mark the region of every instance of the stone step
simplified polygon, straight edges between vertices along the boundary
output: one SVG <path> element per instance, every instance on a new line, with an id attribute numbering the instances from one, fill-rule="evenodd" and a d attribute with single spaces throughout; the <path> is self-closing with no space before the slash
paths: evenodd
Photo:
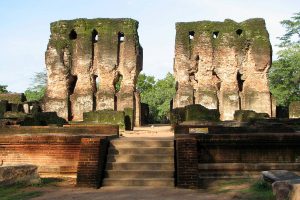
<path id="1" fill-rule="evenodd" d="M 108 155 L 115 155 L 132 154 L 143 154 L 141 155 L 147 154 L 164 155 L 174 155 L 174 148 L 172 147 L 159 147 L 153 148 L 149 147 L 143 148 L 145 147 L 135 148 L 120 148 L 110 147 L 108 153 Z"/>
<path id="2" fill-rule="evenodd" d="M 124 179 L 122 178 L 131 179 L 141 179 L 146 178 L 144 179 L 155 178 L 173 178 L 174 176 L 174 171 L 172 170 L 152 170 L 148 171 L 132 170 L 107 170 L 105 173 L 105 178 L 111 178 L 115 179 L 119 178 Z"/>
<path id="3" fill-rule="evenodd" d="M 117 179 L 106 178 L 103 182 L 103 186 L 142 186 L 161 187 L 174 187 L 174 179 L 172 178 L 168 178 L 162 179 L 164 178 L 154 179 Z"/>
<path id="4" fill-rule="evenodd" d="M 148 154 L 138 155 L 132 154 L 129 154 L 125 155 L 109 155 L 107 159 L 107 162 L 163 162 L 174 162 L 174 156 L 170 155 L 158 155 Z"/>
<path id="5" fill-rule="evenodd" d="M 174 170 L 174 164 L 173 162 L 167 163 L 156 163 L 158 162 L 140 163 L 133 162 L 125 163 L 120 163 L 108 162 L 106 166 L 106 170 L 144 170 Z"/>
<path id="6" fill-rule="evenodd" d="M 148 147 L 153 147 L 151 148 L 158 147 L 174 147 L 174 141 L 172 140 L 145 140 L 147 141 L 139 140 L 122 140 L 118 139 L 120 140 L 112 140 L 110 144 L 110 146 L 118 148 L 131 148 Z"/>

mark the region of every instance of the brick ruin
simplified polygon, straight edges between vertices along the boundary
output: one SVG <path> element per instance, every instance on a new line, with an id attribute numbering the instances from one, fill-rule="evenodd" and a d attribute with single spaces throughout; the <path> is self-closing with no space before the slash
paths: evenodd
<path id="1" fill-rule="evenodd" d="M 250 19 L 240 23 L 227 19 L 223 22 L 217 22 L 205 21 L 181 23 L 176 23 L 176 37 L 174 67 L 174 75 L 176 80 L 177 90 L 176 95 L 173 100 L 173 107 L 178 108 L 193 104 L 200 104 L 210 109 L 218 109 L 220 113 L 220 120 L 232 120 L 236 110 L 252 110 L 261 113 L 266 113 L 270 116 L 274 116 L 276 107 L 269 90 L 269 85 L 267 77 L 267 73 L 271 65 L 271 57 L 272 51 L 268 33 L 266 29 L 264 19 L 255 18 L 257 19 Z"/>
<path id="2" fill-rule="evenodd" d="M 136 85 L 137 77 L 142 68 L 142 48 L 139 43 L 138 30 L 138 22 L 132 19 L 102 19 L 86 19 L 64 20 L 51 23 L 51 34 L 47 49 L 45 56 L 48 80 L 44 107 L 44 111 L 56 111 L 60 117 L 70 120 L 82 120 L 84 112 L 103 110 L 113 110 L 122 111 L 126 108 L 130 108 L 135 111 L 136 94 Z"/>

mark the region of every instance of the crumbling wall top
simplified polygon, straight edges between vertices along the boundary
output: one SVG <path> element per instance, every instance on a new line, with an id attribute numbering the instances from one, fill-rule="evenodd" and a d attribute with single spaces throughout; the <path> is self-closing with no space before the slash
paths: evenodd
<path id="1" fill-rule="evenodd" d="M 270 49 L 269 35 L 266 29 L 265 19 L 261 18 L 253 18 L 244 21 L 240 23 L 238 23 L 230 19 L 225 19 L 224 22 L 212 21 L 181 22 L 176 23 L 176 42 L 179 42 L 181 46 L 182 44 L 184 49 L 188 49 L 190 45 L 188 34 L 198 34 L 196 33 L 206 34 L 211 36 L 212 45 L 217 47 L 221 43 L 224 45 L 229 45 L 230 47 L 243 48 L 247 42 L 251 42 L 255 43 L 252 47 L 260 47 L 252 50 L 258 52 L 268 52 L 269 47 Z M 223 37 L 226 38 L 224 42 Z"/>
<path id="2" fill-rule="evenodd" d="M 94 31 L 99 35 L 99 41 L 104 40 L 110 40 L 117 43 L 119 41 L 115 41 L 111 39 L 120 33 L 127 35 L 131 35 L 135 37 L 138 37 L 137 31 L 139 23 L 136 20 L 128 18 L 98 18 L 94 19 L 78 18 L 80 19 L 68 20 L 61 20 L 51 23 L 50 26 L 51 33 L 50 40 L 48 45 L 54 47 L 59 51 L 65 48 L 72 48 L 72 37 L 84 39 L 85 37 L 87 43 L 91 42 L 91 38 Z M 137 47 L 141 47 L 140 46 L 138 38 L 135 39 Z M 90 48 L 89 43 L 81 46 L 87 46 L 87 48 Z M 73 30 L 75 35 L 70 35 Z"/>

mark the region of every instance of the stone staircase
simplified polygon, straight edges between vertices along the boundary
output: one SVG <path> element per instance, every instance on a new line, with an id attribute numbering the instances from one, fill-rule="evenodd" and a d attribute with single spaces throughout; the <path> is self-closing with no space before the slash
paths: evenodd
<path id="1" fill-rule="evenodd" d="M 141 186 L 164 187 L 174 187 L 174 141 L 171 139 L 140 139 L 136 138 L 134 139 L 116 139 L 111 141 L 108 153 L 105 176 L 103 182 L 103 186 Z"/>

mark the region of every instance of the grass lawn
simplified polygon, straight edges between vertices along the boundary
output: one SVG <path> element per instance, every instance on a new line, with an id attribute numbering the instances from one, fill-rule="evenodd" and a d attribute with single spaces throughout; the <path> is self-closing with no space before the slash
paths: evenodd
<path id="1" fill-rule="evenodd" d="M 44 193 L 43 192 L 42 187 L 49 186 L 55 186 L 57 183 L 62 181 L 61 179 L 49 178 L 42 178 L 40 184 L 27 185 L 20 183 L 14 184 L 16 185 L 0 187 L 0 199 L 3 200 L 25 200 L 40 196 Z"/>

